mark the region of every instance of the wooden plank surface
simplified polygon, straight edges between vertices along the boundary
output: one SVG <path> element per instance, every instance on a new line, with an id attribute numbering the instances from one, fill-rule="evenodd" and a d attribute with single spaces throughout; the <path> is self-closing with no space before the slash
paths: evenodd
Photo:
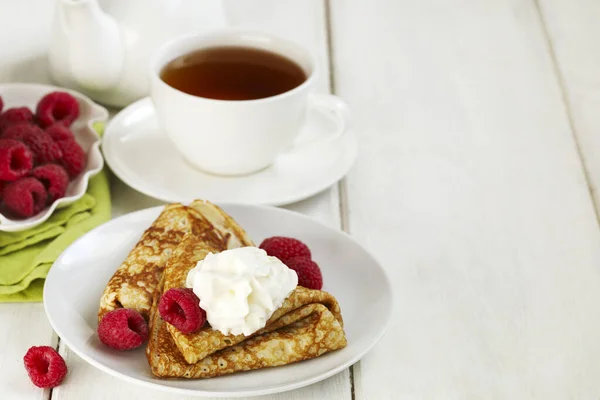
<path id="1" fill-rule="evenodd" d="M 23 357 L 31 346 L 56 345 L 56 338 L 46 318 L 42 305 L 37 303 L 0 304 L 0 391 L 2 399 L 21 399 L 25 400 L 34 399 L 39 400 L 48 398 L 50 391 L 36 388 L 31 384 L 23 364 Z"/>
<path id="2" fill-rule="evenodd" d="M 226 9 L 232 25 L 268 31 L 294 40 L 316 51 L 323 74 L 319 83 L 319 91 L 329 91 L 327 46 L 324 3 L 320 0 L 302 1 L 289 0 L 283 1 L 253 0 L 241 3 L 231 1 L 226 3 Z M 52 394 L 52 400 L 107 399 L 111 400 L 141 398 L 166 400 L 171 399 L 183 399 L 179 396 L 166 394 L 127 383 L 99 371 L 82 360 L 65 346 L 61 346 L 60 351 L 65 356 L 72 371 L 70 384 L 57 387 Z M 346 370 L 323 382 L 295 391 L 278 395 L 260 397 L 257 399 L 290 399 L 294 400 L 315 399 L 350 400 L 351 396 L 350 373 Z M 287 207 L 314 217 L 330 225 L 339 227 L 339 202 L 336 187 L 318 195 Z M 138 193 L 113 177 L 111 181 L 114 217 L 133 211 L 161 204 L 160 202 Z"/>
<path id="3" fill-rule="evenodd" d="M 574 131 L 586 168 L 590 185 L 597 209 L 600 205 L 600 199 L 598 191 L 600 187 L 600 42 L 600 2 L 593 0 L 572 0 L 568 1 L 552 0 L 538 0 L 537 2 L 549 37 L 557 68 L 557 73 L 564 89 L 565 99 L 571 118 Z"/>
<path id="4" fill-rule="evenodd" d="M 359 159 L 348 180 L 347 217 L 351 233 L 375 253 L 387 268 L 396 288 L 395 318 L 384 340 L 354 370 L 356 399 L 439 398 L 496 398 L 589 399 L 600 397 L 600 345 L 600 323 L 596 311 L 600 298 L 600 236 L 573 135 L 577 138 L 595 192 L 599 186 L 600 164 L 598 128 L 600 52 L 597 35 L 600 6 L 593 0 L 556 1 L 468 0 L 417 2 L 406 0 L 382 0 L 367 3 L 356 0 L 331 0 L 335 90 L 353 106 L 361 148 Z M 0 81 L 48 82 L 44 54 L 53 0 L 7 1 L 0 2 L 0 25 L 11 32 L 0 37 Z M 0 304 L 0 386 L 4 398 L 43 399 L 51 393 L 31 387 L 22 368 L 22 357 L 29 346 L 55 342 L 40 304 Z M 328 65 L 323 1 L 277 1 L 227 2 L 230 17 L 235 24 L 272 31 L 316 48 L 323 67 Z M 94 369 L 62 346 L 71 371 L 65 384 L 52 392 L 52 399 L 178 398 L 126 384 Z M 322 383 L 269 399 L 351 399 L 350 382 L 348 370 Z M 337 227 L 339 223 L 338 190 L 334 189 L 290 207 Z M 159 204 L 113 179 L 114 216 Z M 27 20 L 33 7 L 39 16 L 33 24 L 10 23 Z M 326 73 L 320 90 L 329 89 Z M 552 50 L 558 63 L 553 66 Z"/>
<path id="5" fill-rule="evenodd" d="M 383 341 L 369 354 L 354 372 L 356 399 L 591 399 L 600 397 L 600 318 L 597 313 L 600 302 L 600 234 L 537 8 L 531 0 L 441 1 L 384 0 L 368 3 L 358 0 L 332 0 L 332 47 L 336 93 L 347 100 L 353 108 L 361 147 L 358 163 L 348 178 L 349 227 L 352 234 L 374 252 L 387 268 L 395 289 L 394 319 Z M 563 31 L 573 23 L 565 20 Z"/>

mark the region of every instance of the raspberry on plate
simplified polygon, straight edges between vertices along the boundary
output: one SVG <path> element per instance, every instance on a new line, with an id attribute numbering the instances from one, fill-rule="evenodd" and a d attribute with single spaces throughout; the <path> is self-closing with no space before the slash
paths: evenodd
<path id="1" fill-rule="evenodd" d="M 48 195 L 48 204 L 50 204 L 57 199 L 64 197 L 69 181 L 68 175 L 65 169 L 59 165 L 55 164 L 48 164 L 40 166 L 33 168 L 32 175 L 40 181 L 46 188 Z"/>
<path id="2" fill-rule="evenodd" d="M 194 332 L 200 329 L 206 322 L 206 313 L 199 305 L 200 301 L 190 288 L 172 288 L 163 294 L 159 302 L 159 312 L 162 319 L 176 328 L 185 334 Z"/>
<path id="3" fill-rule="evenodd" d="M 56 91 L 45 95 L 38 103 L 36 113 L 37 121 L 42 128 L 46 128 L 55 123 L 59 122 L 67 127 L 71 125 L 75 119 L 79 116 L 79 104 L 76 98 L 69 94 L 69 93 Z"/>
<path id="4" fill-rule="evenodd" d="M 85 169 L 86 161 L 86 154 L 79 144 L 73 140 L 63 140 L 56 142 L 62 152 L 62 164 L 72 179 Z"/>
<path id="5" fill-rule="evenodd" d="M 99 338 L 105 345 L 118 350 L 130 350 L 141 346 L 148 338 L 149 333 L 147 323 L 139 313 L 132 309 L 125 308 L 121 308 L 109 312 L 105 314 L 100 323 L 97 331 Z"/>
<path id="6" fill-rule="evenodd" d="M 16 140 L 8 139 L 0 139 L 0 180 L 7 181 L 13 181 L 26 175 L 30 172 L 33 165 L 33 155 L 28 147 L 24 144 Z"/>
<path id="7" fill-rule="evenodd" d="M 290 237 L 275 236 L 266 239 L 261 243 L 259 247 L 267 252 L 268 255 L 276 257 L 284 263 L 288 260 L 295 257 L 304 257 L 311 258 L 311 253 L 309 249 L 305 244 L 298 240 Z"/>
<path id="8" fill-rule="evenodd" d="M 62 152 L 60 148 L 45 131 L 35 125 L 29 124 L 14 124 L 4 130 L 3 138 L 8 138 L 22 141 L 24 143 L 29 147 L 33 154 L 35 164 L 44 164 L 59 161 L 62 157 Z"/>
<path id="9" fill-rule="evenodd" d="M 31 177 L 26 177 L 10 183 L 5 188 L 3 192 L 3 199 L 5 207 L 12 213 L 19 217 L 25 218 L 30 217 L 38 213 L 45 207 L 47 198 L 47 193 L 43 184 L 35 178 Z"/>
<path id="10" fill-rule="evenodd" d="M 28 350 L 23 359 L 26 370 L 33 384 L 38 387 L 43 388 L 51 388 L 60 385 L 68 371 L 65 361 L 59 353 L 53 348 L 49 346 L 33 346 Z"/>
<path id="11" fill-rule="evenodd" d="M 33 123 L 33 114 L 29 108 L 25 107 L 19 107 L 17 108 L 10 108 L 3 112 L 0 116 L 0 133 L 2 133 L 7 127 L 16 123 L 22 123 L 24 122 L 29 123 Z"/>
<path id="12" fill-rule="evenodd" d="M 322 290 L 323 282 L 321 271 L 318 265 L 310 259 L 306 257 L 296 257 L 288 260 L 286 264 L 288 267 L 296 272 L 298 276 L 298 285 L 311 289 Z"/>
<path id="13" fill-rule="evenodd" d="M 49 135 L 55 142 L 63 140 L 75 140 L 73 134 L 69 128 L 60 123 L 56 123 L 46 128 L 45 132 L 49 134 Z"/>

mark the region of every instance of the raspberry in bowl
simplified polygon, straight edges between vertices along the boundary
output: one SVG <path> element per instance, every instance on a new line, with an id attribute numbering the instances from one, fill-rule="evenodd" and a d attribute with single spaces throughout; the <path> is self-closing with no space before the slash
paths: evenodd
<path id="1" fill-rule="evenodd" d="M 75 202 L 85 194 L 90 178 L 102 170 L 103 160 L 100 150 L 100 137 L 93 127 L 94 123 L 107 121 L 108 111 L 77 92 L 47 85 L 14 83 L 0 85 L 0 103 L 4 105 L 0 113 L 0 226 L 0 231 L 12 232 L 31 228 L 47 220 L 55 210 Z"/>

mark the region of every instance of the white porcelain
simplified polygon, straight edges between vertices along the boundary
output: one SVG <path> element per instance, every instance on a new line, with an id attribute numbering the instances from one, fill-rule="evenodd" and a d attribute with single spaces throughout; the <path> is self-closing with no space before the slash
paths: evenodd
<path id="1" fill-rule="evenodd" d="M 141 193 L 168 202 L 188 202 L 200 197 L 220 202 L 239 202 L 249 204 L 260 204 L 281 205 L 298 201 L 322 191 L 343 177 L 354 163 L 357 152 L 357 143 L 353 132 L 348 132 L 335 144 L 313 141 L 336 128 L 336 116 L 321 109 L 309 109 L 307 120 L 298 139 L 299 143 L 305 143 L 303 147 L 281 154 L 270 167 L 250 175 L 231 177 L 213 175 L 198 170 L 186 162 L 158 125 L 153 105 L 150 99 L 146 98 L 135 103 L 123 110 L 110 121 L 105 130 L 102 147 L 106 161 L 114 173 L 124 182 Z"/>
<path id="2" fill-rule="evenodd" d="M 326 132 L 318 139 L 334 145 L 342 139 L 349 127 L 349 112 L 344 102 L 335 96 L 312 93 L 318 75 L 317 64 L 310 52 L 297 44 L 269 34 L 231 29 L 207 35 L 196 35 L 176 39 L 163 46 L 156 54 L 151 63 L 151 96 L 154 103 L 160 125 L 186 160 L 201 170 L 222 175 L 240 175 L 252 173 L 268 167 L 278 155 L 290 147 L 302 128 L 308 107 L 325 109 L 336 117 L 336 124 L 331 132 Z M 253 100 L 233 101 L 204 98 L 187 94 L 168 85 L 160 77 L 160 72 L 167 63 L 177 57 L 198 49 L 220 46 L 242 46 L 272 51 L 293 60 L 306 72 L 307 80 L 297 87 L 287 92 L 267 98 Z"/>
<path id="3" fill-rule="evenodd" d="M 51 325 L 64 343 L 82 358 L 99 369 L 130 382 L 183 395 L 233 397 L 261 395 L 294 389 L 320 381 L 341 371 L 358 361 L 382 336 L 390 319 L 392 308 L 392 288 L 384 270 L 370 254 L 348 235 L 325 226 L 303 215 L 278 208 L 225 204 L 224 209 L 233 216 L 257 243 L 270 236 L 283 235 L 295 237 L 306 242 L 311 249 L 314 259 L 320 264 L 324 279 L 324 288 L 337 298 L 341 306 L 348 343 L 346 348 L 309 360 L 286 366 L 266 369 L 203 380 L 173 379 L 157 379 L 151 375 L 143 349 L 124 352 L 115 351 L 102 345 L 96 336 L 98 303 L 104 286 L 142 234 L 159 214 L 162 207 L 151 208 L 123 216 L 98 227 L 76 241 L 56 260 L 45 282 L 44 295 L 45 310 Z"/>
<path id="4" fill-rule="evenodd" d="M 55 0 L 56 4 L 50 40 L 49 55 L 50 68 L 53 79 L 62 86 L 73 88 L 104 104 L 122 107 L 149 94 L 149 83 L 147 72 L 149 59 L 154 51 L 170 39 L 186 34 L 204 32 L 226 26 L 222 0 Z"/>
<path id="5" fill-rule="evenodd" d="M 0 95 L 4 102 L 4 109 L 15 107 L 26 106 L 35 112 L 37 102 L 45 95 L 50 92 L 59 90 L 68 92 L 78 99 L 81 114 L 71 127 L 77 141 L 87 153 L 87 163 L 83 172 L 75 179 L 70 182 L 66 192 L 65 197 L 58 199 L 39 213 L 27 219 L 10 219 L 0 213 L 0 231 L 11 232 L 25 230 L 41 224 L 51 216 L 55 209 L 69 205 L 82 197 L 87 189 L 89 179 L 103 169 L 103 159 L 100 150 L 100 138 L 92 126 L 94 122 L 108 120 L 108 111 L 81 94 L 76 92 L 53 86 L 27 83 L 12 83 L 10 84 L 0 84 Z"/>

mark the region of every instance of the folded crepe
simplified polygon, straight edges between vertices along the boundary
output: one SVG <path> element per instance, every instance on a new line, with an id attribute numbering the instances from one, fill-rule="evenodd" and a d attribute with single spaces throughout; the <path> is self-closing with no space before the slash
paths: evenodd
<path id="1" fill-rule="evenodd" d="M 146 230 L 137 244 L 109 281 L 102 295 L 98 315 L 99 322 L 107 312 L 122 307 L 137 310 L 147 321 L 156 289 L 161 279 L 167 261 L 186 234 L 192 234 L 204 243 L 210 244 L 216 248 L 223 249 L 252 245 L 252 241 L 248 237 L 246 233 L 233 219 L 217 206 L 207 201 L 198 200 L 187 206 L 176 204 L 167 205 L 151 226 Z"/>
<path id="2" fill-rule="evenodd" d="M 183 334 L 173 326 L 163 321 L 158 312 L 158 302 L 163 292 L 172 288 L 184 287 L 187 274 L 193 267 L 209 253 L 226 250 L 205 241 L 193 234 L 187 234 L 168 261 L 160 284 L 156 292 L 150 315 L 150 337 L 146 353 L 153 374 L 162 377 L 208 378 L 232 373 L 282 365 L 317 357 L 327 352 L 345 347 L 346 341 L 340 309 L 336 299 L 326 292 L 297 287 L 267 322 L 265 327 L 249 337 L 242 335 L 225 335 L 206 324 L 199 332 Z"/>

